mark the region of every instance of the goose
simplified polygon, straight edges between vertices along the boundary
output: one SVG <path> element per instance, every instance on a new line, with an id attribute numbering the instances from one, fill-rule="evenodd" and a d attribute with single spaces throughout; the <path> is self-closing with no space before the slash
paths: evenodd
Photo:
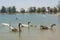
<path id="1" fill-rule="evenodd" d="M 9 26 L 11 24 L 5 23 L 1 23 L 2 26 Z"/>
<path id="2" fill-rule="evenodd" d="M 13 28 L 10 24 L 10 29 L 15 32 L 20 31 L 21 31 L 21 27 L 29 27 L 29 24 L 32 22 L 28 22 L 28 25 L 20 23 L 18 25 L 19 29 L 18 31 L 18 28 L 14 27 Z"/>
<path id="3" fill-rule="evenodd" d="M 18 31 L 18 29 L 14 27 L 10 26 L 12 27 L 10 27 L 11 31 L 16 32 Z"/>
<path id="4" fill-rule="evenodd" d="M 20 25 L 22 24 L 20 22 L 18 25 L 18 28 L 14 27 L 13 28 L 10 24 L 10 29 L 14 32 L 20 31 L 19 32 L 21 31 Z"/>
<path id="5" fill-rule="evenodd" d="M 40 29 L 45 29 L 45 30 L 49 29 L 53 29 L 53 26 L 56 26 L 56 24 L 52 24 L 51 27 L 51 28 L 46 27 L 48 26 L 40 25 Z"/>
<path id="6" fill-rule="evenodd" d="M 21 27 L 27 27 L 25 28 L 29 27 L 29 25 L 31 22 L 32 21 L 28 21 L 28 24 L 21 24 Z M 18 20 L 17 16 L 16 19 L 17 20 Z"/>
<path id="7" fill-rule="evenodd" d="M 28 27 L 28 24 L 22 24 L 21 27 Z"/>
<path id="8" fill-rule="evenodd" d="M 32 22 L 28 22 L 28 24 L 21 24 L 21 27 L 29 27 L 29 24 Z"/>

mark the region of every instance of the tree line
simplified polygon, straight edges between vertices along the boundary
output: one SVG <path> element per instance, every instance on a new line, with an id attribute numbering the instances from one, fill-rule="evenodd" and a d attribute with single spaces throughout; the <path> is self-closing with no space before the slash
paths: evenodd
<path id="1" fill-rule="evenodd" d="M 3 6 L 2 7 L 0 11 L 0 13 L 16 13 L 16 9 L 15 6 L 6 8 L 7 7 Z"/>
<path id="2" fill-rule="evenodd" d="M 37 7 L 39 8 L 35 7 L 30 7 L 26 10 L 23 8 L 20 9 L 20 11 L 17 11 L 15 6 L 5 8 L 7 7 L 3 6 L 2 7 L 0 10 L 0 13 L 7 13 L 11 14 L 16 13 L 55 13 L 60 12 L 60 7 L 52 7 L 54 8 L 48 7 Z"/>

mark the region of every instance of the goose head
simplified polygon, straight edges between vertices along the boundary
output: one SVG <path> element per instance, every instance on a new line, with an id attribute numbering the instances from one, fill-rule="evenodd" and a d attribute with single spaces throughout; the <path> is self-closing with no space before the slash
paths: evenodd
<path id="1" fill-rule="evenodd" d="M 29 20 L 28 25 L 31 23 Z"/>
<path id="2" fill-rule="evenodd" d="M 56 24 L 52 24 L 51 27 L 52 30 L 53 26 L 56 26 Z"/>

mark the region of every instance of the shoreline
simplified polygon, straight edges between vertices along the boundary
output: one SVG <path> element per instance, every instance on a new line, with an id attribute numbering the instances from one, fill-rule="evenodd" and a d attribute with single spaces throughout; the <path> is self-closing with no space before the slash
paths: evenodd
<path id="1" fill-rule="evenodd" d="M 55 14 L 59 16 L 60 16 L 60 13 Z"/>
<path id="2" fill-rule="evenodd" d="M 56 12 L 58 13 L 0 13 L 1 14 L 10 14 L 8 15 L 13 14 L 51 14 L 52 15 L 53 14 L 59 16 L 60 16 L 60 12 Z"/>

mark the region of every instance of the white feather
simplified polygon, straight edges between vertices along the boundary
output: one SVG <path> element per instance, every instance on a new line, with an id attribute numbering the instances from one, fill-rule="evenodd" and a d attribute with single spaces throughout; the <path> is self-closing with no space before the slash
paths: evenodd
<path id="1" fill-rule="evenodd" d="M 21 24 L 23 25 L 21 26 L 28 27 L 28 25 L 26 24 Z"/>
<path id="2" fill-rule="evenodd" d="M 11 24 L 5 23 L 1 23 L 1 25 L 5 26 L 9 26 Z"/>

